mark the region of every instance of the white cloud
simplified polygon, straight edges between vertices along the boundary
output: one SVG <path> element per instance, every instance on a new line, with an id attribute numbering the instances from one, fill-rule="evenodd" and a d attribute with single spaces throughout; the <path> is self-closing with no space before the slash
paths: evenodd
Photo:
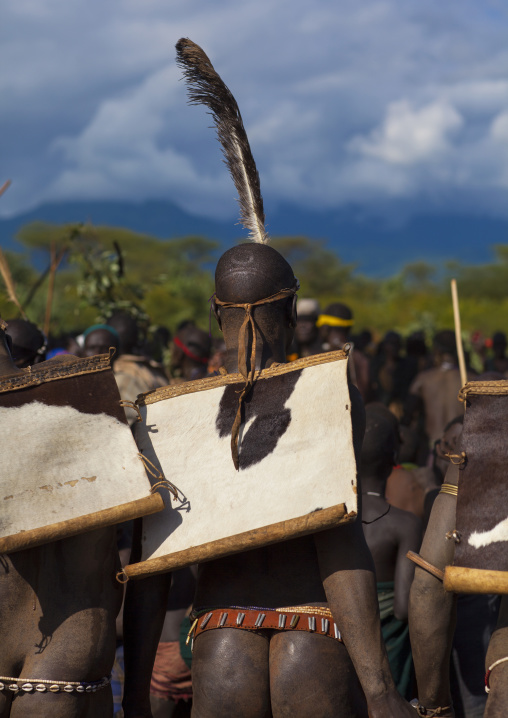
<path id="1" fill-rule="evenodd" d="M 354 152 L 383 160 L 388 163 L 408 165 L 424 162 L 446 153 L 450 146 L 448 135 L 463 126 L 463 119 L 453 106 L 445 102 L 436 102 L 415 110 L 407 100 L 390 103 L 382 126 L 373 130 L 367 137 L 357 136 L 349 142 L 349 149 Z"/>
<path id="2" fill-rule="evenodd" d="M 122 199 L 168 198 L 193 211 L 216 216 L 236 215 L 235 192 L 224 168 L 205 108 L 186 107 L 185 89 L 174 61 L 174 42 L 185 35 L 201 44 L 239 101 L 261 176 L 263 193 L 272 200 L 335 208 L 352 201 L 367 208 L 391 199 L 410 200 L 414 208 L 447 202 L 451 208 L 506 213 L 498 196 L 507 183 L 505 142 L 508 105 L 506 18 L 477 0 L 443 6 L 440 0 L 409 4 L 403 0 L 269 0 L 214 0 L 214 4 L 200 0 L 118 0 L 77 3 L 60 0 L 5 0 L 0 35 L 0 129 L 5 147 L 0 174 L 13 178 L 13 186 L 0 202 L 0 213 L 14 213 L 46 200 L 83 198 Z"/>

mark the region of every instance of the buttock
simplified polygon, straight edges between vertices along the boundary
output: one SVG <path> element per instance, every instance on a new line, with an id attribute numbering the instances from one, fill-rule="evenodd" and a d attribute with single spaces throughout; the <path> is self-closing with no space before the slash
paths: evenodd
<path id="1" fill-rule="evenodd" d="M 295 606 L 279 608 L 225 607 L 208 610 L 195 610 L 190 618 L 194 618 L 187 640 L 195 641 L 200 634 L 212 630 L 218 630 L 222 628 L 231 628 L 249 631 L 262 636 L 269 640 L 275 633 L 301 631 L 329 638 L 342 643 L 342 637 L 337 625 L 334 621 L 331 611 L 327 608 L 315 606 Z"/>

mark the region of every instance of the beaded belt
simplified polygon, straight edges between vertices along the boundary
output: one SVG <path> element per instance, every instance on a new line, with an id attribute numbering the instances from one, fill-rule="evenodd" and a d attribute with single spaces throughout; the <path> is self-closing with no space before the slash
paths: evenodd
<path id="1" fill-rule="evenodd" d="M 42 679 L 13 678 L 11 677 L 0 676 L 0 691 L 11 691 L 15 693 L 22 691 L 26 693 L 36 692 L 43 693 L 47 691 L 54 693 L 64 692 L 67 693 L 93 693 L 104 688 L 110 684 L 111 680 L 111 676 L 94 681 L 89 682 L 83 681 L 57 681 Z"/>
<path id="2" fill-rule="evenodd" d="M 341 634 L 328 608 L 299 606 L 295 607 L 271 609 L 231 608 L 214 609 L 203 613 L 195 619 L 187 638 L 195 638 L 206 630 L 225 628 L 235 628 L 252 631 L 265 630 L 269 629 L 279 631 L 303 631 L 323 635 L 342 642 Z"/>

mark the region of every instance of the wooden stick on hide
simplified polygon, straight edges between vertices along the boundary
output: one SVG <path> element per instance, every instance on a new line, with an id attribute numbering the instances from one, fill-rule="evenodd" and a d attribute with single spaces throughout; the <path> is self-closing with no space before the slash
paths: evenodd
<path id="1" fill-rule="evenodd" d="M 451 288 L 454 316 L 456 340 L 460 374 L 461 380 L 461 385 L 464 386 L 467 382 L 467 374 L 462 339 L 460 314 L 456 279 L 451 279 Z"/>
<path id="2" fill-rule="evenodd" d="M 444 588 L 448 591 L 459 593 L 490 594 L 508 594 L 508 572 L 504 571 L 480 569 L 476 569 L 458 566 L 446 566 L 445 571 Z"/>

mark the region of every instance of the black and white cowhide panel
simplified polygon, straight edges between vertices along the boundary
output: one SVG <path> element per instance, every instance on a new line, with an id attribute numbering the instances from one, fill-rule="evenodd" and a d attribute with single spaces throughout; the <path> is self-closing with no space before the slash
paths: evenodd
<path id="1" fill-rule="evenodd" d="M 108 356 L 89 359 L 70 358 L 51 360 L 32 367 L 31 372 L 0 378 L 0 431 L 3 459 L 0 465 L 0 538 L 44 527 L 111 508 L 147 497 L 150 491 L 150 485 L 122 407 L 116 383 Z"/>
<path id="2" fill-rule="evenodd" d="M 275 450 L 279 441 L 288 429 L 292 419 L 292 410 L 286 405 L 294 390 L 303 370 L 300 369 L 286 373 L 267 381 L 258 382 L 244 400 L 242 406 L 242 427 L 239 439 L 239 471 L 244 470 L 260 462 Z M 231 436 L 232 427 L 238 408 L 238 397 L 244 386 L 240 383 L 225 387 L 218 409 L 215 425 L 220 437 Z"/>
<path id="3" fill-rule="evenodd" d="M 140 449 L 179 489 L 179 498 L 159 514 L 144 518 L 143 560 L 164 556 L 293 519 L 342 504 L 352 513 L 357 511 L 356 468 L 352 438 L 351 405 L 346 374 L 347 362 L 344 354 L 337 360 L 334 353 L 314 358 L 316 365 L 305 366 L 304 360 L 263 372 L 244 402 L 239 440 L 240 470 L 235 469 L 231 453 L 231 431 L 244 381 L 236 374 L 158 390 L 139 403 L 144 421 L 138 425 L 136 436 Z"/>
<path id="4" fill-rule="evenodd" d="M 466 462 L 459 472 L 459 488 L 457 506 L 456 528 L 460 535 L 460 541 L 456 547 L 454 565 L 469 568 L 508 571 L 508 395 L 482 395 L 469 393 L 467 397 L 467 407 L 464 420 L 461 449 L 466 455 Z"/>

